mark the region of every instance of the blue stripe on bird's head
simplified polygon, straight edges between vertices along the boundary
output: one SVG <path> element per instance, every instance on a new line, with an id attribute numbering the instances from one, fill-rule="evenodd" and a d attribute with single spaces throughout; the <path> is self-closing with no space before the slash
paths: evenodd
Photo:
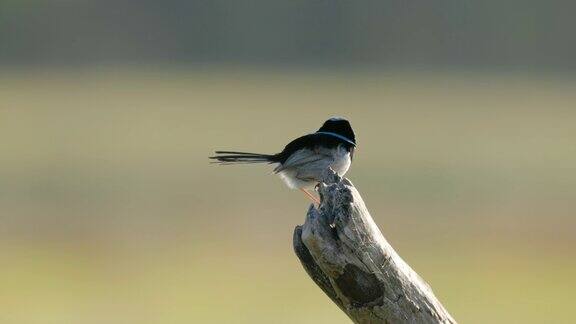
<path id="1" fill-rule="evenodd" d="M 317 132 L 324 133 L 333 133 L 345 138 L 350 142 L 356 145 L 356 141 L 354 132 L 349 122 L 345 118 L 339 117 L 334 117 L 325 121 L 321 128 Z"/>

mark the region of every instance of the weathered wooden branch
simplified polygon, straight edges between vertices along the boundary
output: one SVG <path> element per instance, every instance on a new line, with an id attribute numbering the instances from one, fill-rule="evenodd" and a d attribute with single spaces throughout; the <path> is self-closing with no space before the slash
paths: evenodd
<path id="1" fill-rule="evenodd" d="M 295 251 L 307 273 L 324 292 L 356 323 L 456 323 L 439 301 L 425 281 L 404 262 L 385 239 L 371 217 L 359 193 L 349 180 L 340 178 L 329 169 L 325 174 L 323 183 L 318 187 L 322 202 L 317 210 L 313 205 L 309 209 L 304 225 L 295 227 L 293 242 Z"/>

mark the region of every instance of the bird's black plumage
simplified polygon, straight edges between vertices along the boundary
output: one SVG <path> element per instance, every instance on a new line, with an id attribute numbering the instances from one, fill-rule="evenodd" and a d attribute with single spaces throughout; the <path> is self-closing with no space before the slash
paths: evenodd
<path id="1" fill-rule="evenodd" d="M 348 120 L 340 117 L 335 117 L 327 120 L 317 132 L 323 132 L 334 133 L 339 135 L 347 139 L 355 145 L 356 145 L 355 134 Z"/>
<path id="2" fill-rule="evenodd" d="M 356 144 L 355 135 L 350 123 L 346 119 L 337 117 L 326 120 L 317 132 L 305 135 L 295 139 L 286 145 L 282 151 L 276 154 L 264 154 L 229 151 L 215 151 L 216 155 L 209 158 L 217 161 L 215 163 L 224 164 L 247 163 L 283 163 L 293 154 L 299 150 L 304 149 L 309 149 L 313 150 L 319 147 L 331 148 L 335 148 L 341 145 L 349 151 L 352 159 Z"/>
<path id="3" fill-rule="evenodd" d="M 278 153 L 273 156 L 276 162 L 284 163 L 292 154 L 301 149 L 307 148 L 313 150 L 318 147 L 335 148 L 340 145 L 344 146 L 349 151 L 353 151 L 354 146 L 353 145 L 338 138 L 326 134 L 312 133 L 298 138 L 286 145 L 282 152 Z"/>

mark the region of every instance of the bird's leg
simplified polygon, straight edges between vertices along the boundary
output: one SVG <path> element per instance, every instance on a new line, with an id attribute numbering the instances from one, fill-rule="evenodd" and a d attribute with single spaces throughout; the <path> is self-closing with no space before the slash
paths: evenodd
<path id="1" fill-rule="evenodd" d="M 300 188 L 301 191 L 306 195 L 314 202 L 319 205 L 320 205 L 320 200 L 305 189 L 304 188 Z"/>

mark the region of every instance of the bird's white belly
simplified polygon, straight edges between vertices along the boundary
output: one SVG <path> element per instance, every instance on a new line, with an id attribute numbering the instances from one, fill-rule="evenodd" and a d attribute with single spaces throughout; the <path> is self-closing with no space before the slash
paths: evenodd
<path id="1" fill-rule="evenodd" d="M 292 189 L 308 188 L 312 188 L 319 182 L 324 170 L 331 168 L 340 176 L 344 176 L 350 167 L 351 163 L 350 153 L 342 147 L 328 150 L 326 149 L 316 152 L 307 150 L 297 153 L 301 156 L 300 159 L 287 160 L 280 168 L 281 169 L 278 173 L 282 180 Z M 298 163 L 298 161 L 306 161 L 302 163 Z"/>
<path id="2" fill-rule="evenodd" d="M 351 163 L 350 153 L 349 152 L 345 152 L 345 154 L 340 154 L 334 158 L 334 161 L 330 166 L 338 175 L 342 177 L 342 176 L 346 174 L 346 173 L 350 167 Z"/>

